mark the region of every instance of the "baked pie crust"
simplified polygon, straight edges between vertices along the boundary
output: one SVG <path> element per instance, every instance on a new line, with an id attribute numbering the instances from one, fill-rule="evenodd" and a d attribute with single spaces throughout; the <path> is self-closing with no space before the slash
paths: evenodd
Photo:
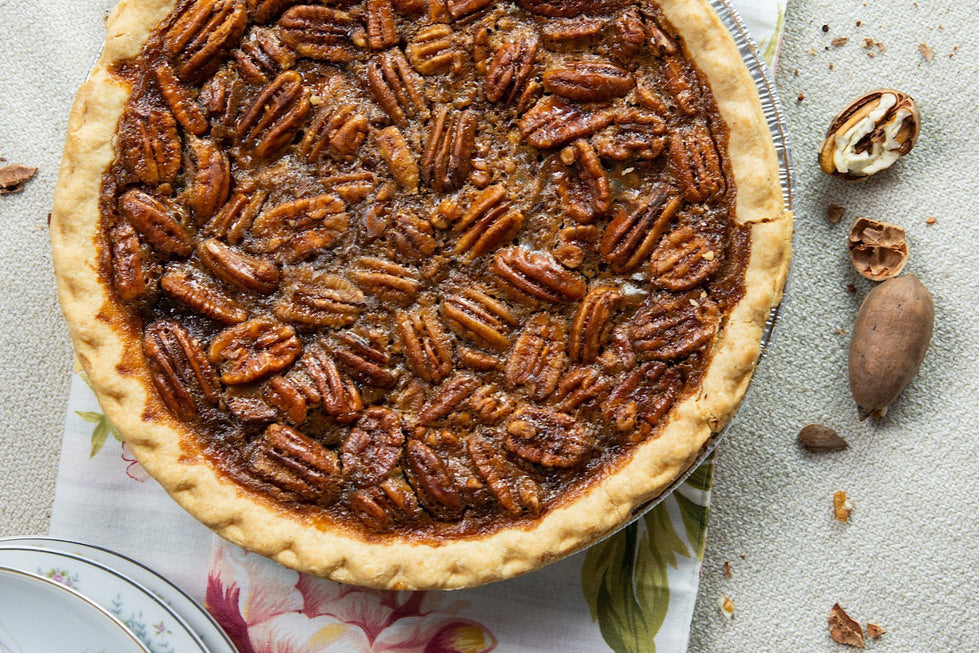
<path id="1" fill-rule="evenodd" d="M 733 258 L 743 276 L 731 281 L 733 299 L 700 345 L 696 377 L 664 416 L 617 457 L 610 455 L 573 483 L 544 497 L 539 485 L 534 499 L 523 495 L 521 489 L 509 489 L 524 503 L 508 513 L 497 505 L 497 512 L 472 519 L 472 524 L 439 531 L 451 518 L 441 519 L 437 513 L 446 506 L 419 491 L 424 519 L 413 527 L 411 520 L 381 528 L 360 525 L 346 514 L 313 511 L 307 504 L 331 504 L 342 492 L 354 492 L 341 484 L 359 482 L 350 470 L 372 455 L 385 455 L 383 450 L 344 445 L 338 458 L 336 442 L 317 450 L 311 469 L 328 477 L 343 464 L 346 471 L 340 486 L 322 484 L 281 471 L 283 449 L 304 448 L 311 440 L 295 430 L 306 416 L 303 412 L 292 424 L 279 412 L 268 428 L 252 433 L 247 467 L 262 478 L 248 480 L 222 464 L 195 417 L 200 396 L 177 392 L 165 398 L 159 392 L 160 365 L 174 360 L 159 351 L 181 345 L 189 337 L 202 355 L 207 349 L 159 313 L 157 322 L 139 329 L 140 319 L 106 269 L 105 224 L 107 190 L 113 182 L 112 169 L 128 156 L 117 132 L 134 88 L 122 63 L 134 59 L 148 46 L 160 25 L 172 25 L 174 9 L 187 15 L 199 8 L 246 12 L 265 21 L 302 4 L 298 1 L 244 0 L 123 0 L 107 19 L 107 40 L 98 64 L 78 94 L 72 113 L 51 223 L 52 244 L 60 299 L 79 359 L 92 381 L 104 410 L 123 435 L 143 467 L 191 514 L 226 539 L 299 570 L 343 582 L 390 589 L 441 589 L 467 587 L 524 573 L 574 552 L 621 526 L 638 508 L 657 496 L 691 466 L 709 439 L 727 423 L 741 399 L 751 377 L 771 309 L 779 303 L 790 259 L 792 218 L 783 203 L 778 162 L 754 84 L 729 34 L 706 0 L 662 0 L 658 3 L 617 0 L 523 0 L 517 3 L 450 0 L 448 4 L 381 0 L 366 0 L 363 8 L 355 8 L 356 2 L 338 2 L 335 9 L 318 8 L 355 23 L 364 19 L 368 26 L 342 45 L 380 50 L 397 46 L 400 36 L 389 29 L 392 6 L 411 14 L 417 9 L 417 19 L 399 15 L 398 21 L 422 20 L 434 28 L 412 41 L 436 41 L 452 30 L 444 26 L 458 19 L 471 36 L 473 19 L 460 15 L 475 10 L 492 12 L 497 4 L 506 5 L 513 16 L 528 8 L 544 24 L 553 19 L 595 34 L 587 20 L 574 22 L 576 14 L 620 15 L 633 4 L 642 6 L 647 22 L 657 15 L 682 42 L 682 57 L 694 65 L 714 104 L 703 112 L 714 124 L 714 144 L 722 150 L 723 176 L 708 178 L 705 183 L 719 186 L 704 192 L 726 196 L 730 231 L 747 235 L 746 245 L 730 249 Z M 520 321 L 500 343 L 502 348 L 534 328 L 546 329 L 550 310 L 564 326 L 576 310 L 556 307 L 566 300 L 585 301 L 591 311 L 608 311 L 609 301 L 620 302 L 622 291 L 613 289 L 612 300 L 601 282 L 612 273 L 596 273 L 590 288 L 574 269 L 580 261 L 558 261 L 553 255 L 530 251 L 511 242 L 521 223 L 508 213 L 516 227 L 501 237 L 486 237 L 485 232 L 463 233 L 467 243 L 453 255 L 468 257 L 464 264 L 450 257 L 448 265 L 461 269 L 479 258 L 505 282 L 504 296 L 522 295 L 509 303 L 521 306 Z M 235 305 L 202 309 L 199 301 L 195 307 L 220 324 L 207 332 L 213 337 L 207 362 L 201 358 L 197 380 L 210 379 L 213 404 L 225 407 L 238 388 L 274 377 L 288 379 L 286 369 L 296 358 L 304 336 L 307 352 L 315 348 L 302 329 L 304 317 L 289 303 L 275 314 L 284 322 L 299 321 L 299 328 L 283 327 L 267 314 L 254 317 Z M 499 449 L 500 440 L 484 437 L 469 445 L 470 456 L 507 457 L 506 470 L 532 469 L 544 479 L 559 476 L 560 469 L 578 466 L 578 458 L 589 456 L 603 434 L 582 440 L 586 419 L 577 420 L 543 401 L 545 391 L 536 403 L 528 397 L 537 392 L 532 385 L 518 389 L 522 379 L 519 368 L 511 375 L 494 372 L 524 404 L 509 422 L 505 451 Z M 586 58 L 585 70 L 559 70 L 545 75 L 544 84 L 522 109 L 518 122 L 524 139 L 569 167 L 578 163 L 585 172 L 598 158 L 587 138 L 555 138 L 547 129 L 561 111 L 572 111 L 578 101 L 607 101 L 633 90 L 626 63 L 618 65 Z M 432 404 L 432 394 L 455 379 L 449 377 L 464 363 L 438 355 L 439 344 L 424 334 L 436 308 L 415 306 L 412 310 L 397 309 L 390 327 L 401 347 L 394 352 L 407 360 L 398 379 L 409 378 Z M 197 243 L 198 258 L 220 276 L 230 265 L 209 264 L 207 258 L 245 256 L 247 279 L 231 278 L 262 294 L 280 292 L 278 264 L 298 278 L 290 292 L 321 270 L 296 272 L 309 252 L 302 248 L 307 241 L 289 234 L 258 253 L 244 254 L 216 237 Z M 405 477 L 416 489 L 439 480 L 419 478 L 433 453 L 432 435 L 418 436 L 417 419 L 405 429 L 391 409 L 379 406 L 392 398 L 375 387 L 365 391 L 363 405 L 353 405 L 355 415 L 348 421 L 339 419 L 340 409 L 329 414 L 330 429 L 349 441 L 351 429 L 363 431 L 359 437 L 372 439 L 371 428 L 383 429 L 394 418 L 401 443 L 406 441 L 404 457 Z M 649 266 L 672 303 L 665 310 L 667 315 L 691 310 L 685 306 L 714 305 L 700 285 L 670 278 L 670 264 L 651 252 L 655 240 L 631 261 L 605 246 L 606 259 L 617 269 L 619 282 L 638 268 L 642 284 L 651 280 L 640 272 Z M 422 157 L 421 184 L 430 188 L 433 199 L 448 197 L 462 185 L 479 197 L 493 202 L 492 169 L 480 183 L 473 182 L 470 163 L 454 168 L 421 152 L 413 153 Z M 425 118 L 430 129 L 444 135 L 427 139 L 443 151 L 446 138 L 461 142 L 464 160 L 475 156 L 471 141 L 465 148 L 465 132 L 480 128 L 468 111 L 433 109 Z M 194 246 L 160 237 L 148 237 L 158 251 L 158 264 L 167 268 L 165 293 L 180 300 L 182 288 L 193 287 L 192 272 L 166 260 L 186 258 Z M 358 129 L 370 133 L 370 145 L 388 162 L 402 160 L 405 141 L 396 127 L 403 126 L 392 104 L 386 119 L 358 122 Z M 612 211 L 610 196 L 580 203 L 567 188 L 556 195 L 566 213 L 579 223 L 603 225 L 628 220 L 628 210 Z M 138 224 L 138 211 L 154 209 L 152 193 L 174 173 L 138 171 L 131 197 L 118 199 L 120 212 Z M 277 363 L 263 359 L 256 373 L 246 353 L 245 365 L 235 366 L 235 350 L 275 331 L 280 345 L 290 351 Z M 250 155 L 265 156 L 283 147 L 299 147 L 295 128 L 285 136 L 254 135 L 245 124 L 231 140 L 251 148 Z M 590 336 L 574 335 L 568 345 L 577 361 L 595 362 L 609 335 L 601 328 Z M 351 54 L 323 48 L 322 41 L 295 39 L 290 44 L 298 54 L 342 67 Z M 454 64 L 452 58 L 440 58 L 422 43 L 411 65 L 421 73 L 440 73 Z M 171 58 L 172 67 L 157 75 L 175 74 L 187 78 L 212 76 L 215 71 L 197 67 L 192 55 L 181 52 Z M 516 103 L 513 80 L 496 78 L 496 87 L 487 80 L 487 101 Z M 389 163 L 391 188 L 417 187 L 419 180 L 410 168 Z M 656 186 L 637 202 L 702 201 L 688 184 L 692 196 L 679 200 L 679 193 Z M 701 242 L 688 224 L 671 230 L 663 239 L 680 245 Z M 283 71 L 267 87 L 276 90 L 304 83 L 300 74 Z M 332 204 L 318 195 L 296 212 L 331 211 Z M 460 422 L 450 425 L 460 439 L 475 438 L 479 427 Z M 460 387 L 469 394 L 479 385 L 480 375 L 470 366 Z M 621 383 L 630 369 L 611 365 L 604 370 L 610 384 Z M 334 320 L 320 330 L 342 336 L 350 321 L 345 317 Z M 349 289 L 356 302 L 366 301 L 362 293 L 344 280 L 328 282 L 335 288 Z M 717 265 L 703 266 L 702 254 L 692 274 L 707 277 L 716 271 Z M 551 439 L 560 430 L 579 429 L 575 438 L 555 444 Z M 391 392 L 405 392 L 407 380 L 379 383 Z M 528 112 L 543 113 L 540 130 L 526 125 Z M 468 479 L 484 493 L 492 481 L 477 474 Z M 450 327 L 460 343 L 473 334 L 457 324 Z M 250 126 L 275 107 L 253 103 L 258 108 Z M 353 153 L 341 143 L 335 158 L 356 157 L 357 142 Z M 437 302 L 452 303 L 438 284 L 432 291 Z M 606 161 L 606 166 L 621 172 L 626 164 Z M 356 382 L 362 387 L 379 385 L 375 378 Z M 320 239 L 310 251 L 317 256 L 324 246 Z M 181 125 L 192 124 L 193 117 L 177 116 Z M 277 474 L 287 474 L 286 485 L 276 484 Z M 152 118 L 143 117 L 150 133 L 155 129 Z M 423 260 L 433 255 L 430 246 L 418 257 Z M 482 345 L 497 332 L 482 332 Z M 167 309 L 179 321 L 184 318 L 179 310 Z M 510 77 L 521 75 L 519 68 L 509 68 Z M 471 355 L 477 362 L 488 357 L 477 352 Z M 634 152 L 626 152 L 620 159 L 629 161 Z M 641 222 L 639 229 L 659 229 Z M 543 430 L 544 444 L 534 439 Z M 635 327 L 628 333 L 641 340 Z M 390 296 L 376 301 L 391 304 Z M 444 20 L 436 20 L 441 6 Z M 193 47 L 211 47 L 211 41 Z M 608 149 L 603 156 L 618 156 Z M 127 201 L 137 208 L 121 207 Z M 501 39 L 494 36 L 498 52 Z M 481 43 L 492 49 L 493 41 Z M 602 170 L 591 167 L 601 177 Z"/>

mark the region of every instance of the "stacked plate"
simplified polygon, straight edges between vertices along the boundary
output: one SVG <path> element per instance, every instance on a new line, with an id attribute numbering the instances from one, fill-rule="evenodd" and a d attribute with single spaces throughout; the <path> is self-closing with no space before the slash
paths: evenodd
<path id="1" fill-rule="evenodd" d="M 152 570 L 122 555 L 96 546 L 48 538 L 21 538 L 0 538 L 0 653 L 25 653 L 67 651 L 97 651 L 108 653 L 239 653 L 221 628 L 203 608 L 176 586 Z"/>

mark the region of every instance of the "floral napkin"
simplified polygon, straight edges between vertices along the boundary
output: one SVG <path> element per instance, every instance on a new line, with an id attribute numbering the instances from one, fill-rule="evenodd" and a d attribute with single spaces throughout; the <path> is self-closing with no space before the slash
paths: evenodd
<path id="1" fill-rule="evenodd" d="M 584 551 L 528 575 L 475 589 L 449 592 L 398 592 L 363 589 L 305 576 L 221 540 L 184 512 L 139 466 L 113 426 L 105 419 L 82 371 L 73 375 L 50 531 L 52 536 L 102 545 L 148 564 L 196 597 L 219 621 L 243 653 L 313 653 L 318 651 L 460 653 L 557 651 L 671 652 L 686 650 L 705 543 L 713 460 L 706 462 L 675 491 L 640 520 Z M 732 0 L 768 63 L 776 64 L 786 0 Z"/>

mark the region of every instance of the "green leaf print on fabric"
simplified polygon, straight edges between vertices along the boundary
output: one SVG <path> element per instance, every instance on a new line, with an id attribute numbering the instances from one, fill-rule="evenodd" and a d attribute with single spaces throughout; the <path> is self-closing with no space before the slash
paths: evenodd
<path id="1" fill-rule="evenodd" d="M 617 653 L 649 653 L 655 651 L 654 638 L 666 619 L 670 605 L 668 567 L 677 568 L 681 557 L 695 557 L 702 559 L 709 508 L 695 500 L 700 499 L 706 505 L 713 474 L 713 460 L 711 456 L 679 489 L 651 510 L 641 519 L 590 548 L 586 554 L 582 570 L 583 590 L 593 618 L 598 623 L 603 637 L 611 649 Z M 679 514 L 682 525 L 682 536 L 677 530 L 671 512 Z"/>
<path id="2" fill-rule="evenodd" d="M 759 48 L 764 59 L 769 65 L 772 65 L 778 51 L 778 47 L 784 24 L 784 17 L 785 9 L 779 2 L 777 23 L 773 34 L 759 44 Z"/>
<path id="3" fill-rule="evenodd" d="M 110 434 L 119 442 L 123 441 L 121 434 L 117 430 L 102 413 L 91 411 L 75 411 L 78 416 L 87 422 L 95 424 L 91 437 L 90 460 L 102 449 Z M 86 373 L 82 372 L 79 375 L 89 388 L 92 389 L 92 383 Z"/>

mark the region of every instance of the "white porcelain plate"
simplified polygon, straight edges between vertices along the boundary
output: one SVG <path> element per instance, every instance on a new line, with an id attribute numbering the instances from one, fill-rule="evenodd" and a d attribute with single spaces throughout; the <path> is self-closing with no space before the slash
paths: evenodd
<path id="1" fill-rule="evenodd" d="M 50 579 L 0 565 L 0 653 L 35 653 L 39 652 L 90 653 L 150 653 L 120 621 L 91 601 L 69 588 Z"/>
<path id="2" fill-rule="evenodd" d="M 13 537 L 0 539 L 0 549 L 23 547 L 33 547 L 65 553 L 86 559 L 115 571 L 144 588 L 163 601 L 191 627 L 211 653 L 238 653 L 237 649 L 225 633 L 209 613 L 181 589 L 156 572 L 142 564 L 123 555 L 95 545 L 42 537 Z M 0 653 L 6 653 L 1 647 Z"/>
<path id="3" fill-rule="evenodd" d="M 66 587 L 94 602 L 121 622 L 153 653 L 208 653 L 204 645 L 185 622 L 167 607 L 165 603 L 121 574 L 79 556 L 54 550 L 20 545 L 0 548 L 0 566 L 36 575 Z M 82 650 L 77 648 L 31 649 L 27 650 L 68 651 Z M 0 609 L 0 621 L 5 613 Z M 42 623 L 48 620 L 34 618 Z M 54 620 L 50 620 L 52 626 L 58 623 Z"/>

